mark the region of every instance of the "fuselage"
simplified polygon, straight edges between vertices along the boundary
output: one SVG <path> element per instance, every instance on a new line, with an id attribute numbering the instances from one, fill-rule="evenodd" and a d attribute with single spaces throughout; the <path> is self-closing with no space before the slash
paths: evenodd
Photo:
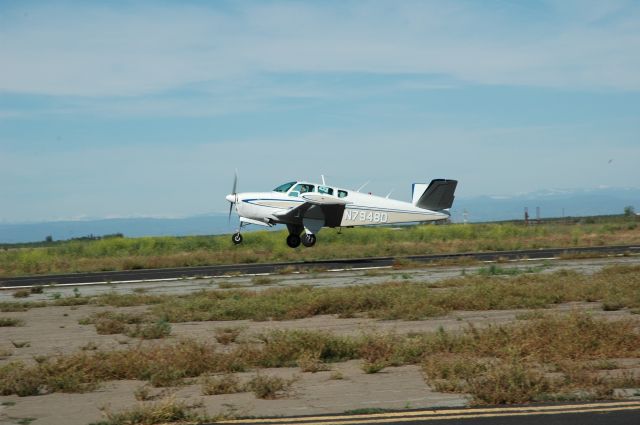
<path id="1" fill-rule="evenodd" d="M 448 213 L 440 211 L 432 211 L 417 207 L 411 203 L 340 188 L 309 182 L 299 181 L 284 184 L 272 191 L 240 193 L 227 196 L 227 200 L 235 203 L 238 214 L 243 217 L 267 224 L 292 224 L 281 217 L 283 213 L 303 204 L 312 198 L 321 199 L 325 202 L 340 202 L 344 204 L 344 212 L 338 225 L 343 227 L 383 224 L 436 221 L 450 218 Z"/>

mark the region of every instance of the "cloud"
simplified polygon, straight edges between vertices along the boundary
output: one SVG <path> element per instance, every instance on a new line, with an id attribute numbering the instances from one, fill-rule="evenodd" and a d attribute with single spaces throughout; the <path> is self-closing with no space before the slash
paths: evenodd
<path id="1" fill-rule="evenodd" d="M 538 7 L 491 2 L 335 2 L 312 3 L 286 2 L 247 2 L 222 6 L 218 3 L 203 5 L 145 2 L 119 6 L 84 2 L 55 4 L 17 3 L 0 18 L 0 57 L 4 57 L 0 81 L 0 91 L 64 96 L 136 96 L 167 91 L 204 82 L 214 82 L 231 86 L 266 73 L 358 73 L 444 75 L 452 79 L 477 84 L 529 85 L 551 87 L 628 90 L 640 90 L 640 6 L 633 2 L 581 2 L 567 6 L 565 1 L 544 3 Z"/>

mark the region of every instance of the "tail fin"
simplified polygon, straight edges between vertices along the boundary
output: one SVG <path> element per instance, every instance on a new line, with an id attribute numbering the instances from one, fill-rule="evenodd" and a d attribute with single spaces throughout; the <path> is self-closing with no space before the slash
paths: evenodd
<path id="1" fill-rule="evenodd" d="M 452 206 L 454 199 L 454 194 L 457 184 L 457 180 L 439 179 L 433 179 L 429 185 L 418 183 L 413 184 L 413 198 L 412 203 L 416 206 L 420 208 L 432 210 L 441 210 L 450 208 Z"/>

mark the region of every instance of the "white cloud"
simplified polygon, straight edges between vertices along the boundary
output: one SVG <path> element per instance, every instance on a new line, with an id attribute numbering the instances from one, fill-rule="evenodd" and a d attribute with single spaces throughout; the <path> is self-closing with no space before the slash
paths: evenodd
<path id="1" fill-rule="evenodd" d="M 599 2 L 557 3 L 538 9 L 500 3 L 402 2 L 299 3 L 295 2 L 243 3 L 231 10 L 173 4 L 139 3 L 135 6 L 110 7 L 93 3 L 53 5 L 23 3 L 0 20 L 0 55 L 3 59 L 0 82 L 0 90 L 9 92 L 85 96 L 133 96 L 170 90 L 195 83 L 211 81 L 232 85 L 261 73 L 342 72 L 439 74 L 464 81 L 482 84 L 510 84 L 573 88 L 640 90 L 640 20 L 638 3 Z"/>

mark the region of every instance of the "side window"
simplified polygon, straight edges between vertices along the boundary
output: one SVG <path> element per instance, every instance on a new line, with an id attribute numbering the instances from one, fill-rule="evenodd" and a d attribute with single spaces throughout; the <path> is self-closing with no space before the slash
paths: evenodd
<path id="1" fill-rule="evenodd" d="M 338 190 L 338 196 L 339 198 L 343 198 L 347 196 L 348 196 L 348 192 L 347 192 L 343 190 Z"/>
<path id="2" fill-rule="evenodd" d="M 293 189 L 289 194 L 289 196 L 299 196 L 305 193 L 312 192 L 314 191 L 314 185 L 301 183 L 297 185 L 293 188 Z"/>
<path id="3" fill-rule="evenodd" d="M 324 194 L 333 195 L 333 191 L 334 192 L 332 188 L 324 186 L 318 186 L 318 188 L 317 188 L 319 193 Z"/>

